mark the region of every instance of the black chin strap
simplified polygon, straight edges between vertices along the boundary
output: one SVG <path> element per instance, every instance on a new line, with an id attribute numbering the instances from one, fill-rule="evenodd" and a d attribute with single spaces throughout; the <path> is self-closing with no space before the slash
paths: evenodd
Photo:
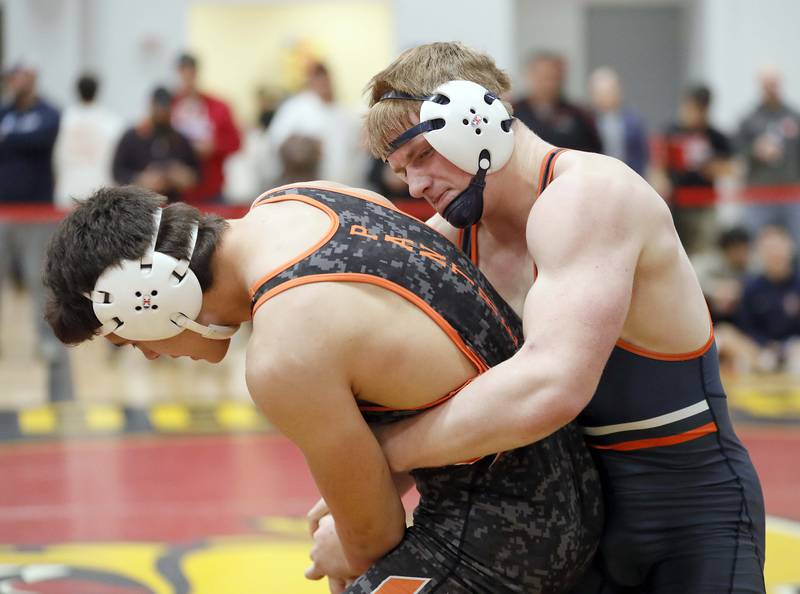
<path id="1" fill-rule="evenodd" d="M 479 156 L 479 168 L 477 172 L 471 179 L 468 187 L 451 202 L 441 215 L 453 226 L 459 228 L 467 228 L 477 223 L 482 217 L 484 203 L 483 198 L 483 193 L 485 186 L 485 178 L 491 165 L 489 152 L 484 149 Z M 489 164 L 486 168 L 480 166 L 483 159 Z"/>

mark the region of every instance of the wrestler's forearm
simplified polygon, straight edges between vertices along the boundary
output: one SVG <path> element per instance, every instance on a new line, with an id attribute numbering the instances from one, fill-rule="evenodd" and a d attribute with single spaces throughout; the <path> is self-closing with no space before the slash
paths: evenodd
<path id="1" fill-rule="evenodd" d="M 572 398 L 564 398 L 565 392 L 574 389 L 555 372 L 532 368 L 524 358 L 515 356 L 478 377 L 453 398 L 439 406 L 415 417 L 381 428 L 378 437 L 393 473 L 415 468 L 444 466 L 523 446 L 546 437 L 572 420 L 578 413 Z"/>

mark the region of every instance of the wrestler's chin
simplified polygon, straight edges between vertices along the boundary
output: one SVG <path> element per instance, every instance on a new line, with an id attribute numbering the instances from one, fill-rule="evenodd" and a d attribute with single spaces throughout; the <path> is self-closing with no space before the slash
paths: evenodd
<path id="1" fill-rule="evenodd" d="M 192 359 L 199 360 L 204 360 L 213 364 L 220 363 L 225 357 L 228 351 L 230 344 L 230 339 L 224 340 L 215 340 L 213 345 L 201 356 L 196 357 L 192 355 Z"/>

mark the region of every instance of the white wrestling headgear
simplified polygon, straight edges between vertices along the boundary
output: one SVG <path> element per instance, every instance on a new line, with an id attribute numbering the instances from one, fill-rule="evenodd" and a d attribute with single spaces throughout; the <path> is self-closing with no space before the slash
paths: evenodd
<path id="1" fill-rule="evenodd" d="M 389 146 L 390 154 L 421 133 L 436 151 L 460 169 L 473 175 L 469 187 L 450 204 L 444 214 L 445 218 L 457 227 L 466 227 L 475 223 L 481 218 L 483 207 L 483 193 L 485 175 L 501 168 L 510 160 L 514 147 L 514 136 L 511 127 L 513 119 L 496 95 L 477 83 L 463 80 L 455 80 L 439 85 L 431 96 L 417 96 L 397 91 L 390 91 L 381 96 L 381 101 L 396 99 L 422 101 L 418 124 L 413 126 L 394 139 Z"/>
<path id="2" fill-rule="evenodd" d="M 237 331 L 238 327 L 218 326 L 214 325 L 204 326 L 195 321 L 201 310 L 203 296 L 199 281 L 189 265 L 195 246 L 198 230 L 197 222 L 193 224 L 187 258 L 179 260 L 155 250 L 162 212 L 158 207 L 155 214 L 155 233 L 147 250 L 140 260 L 125 260 L 105 270 L 98 279 L 92 292 L 86 295 L 93 303 L 94 313 L 102 325 L 98 333 L 102 336 L 112 333 L 126 340 L 139 341 L 163 340 L 176 336 L 186 328 L 210 339 L 228 339 Z"/>

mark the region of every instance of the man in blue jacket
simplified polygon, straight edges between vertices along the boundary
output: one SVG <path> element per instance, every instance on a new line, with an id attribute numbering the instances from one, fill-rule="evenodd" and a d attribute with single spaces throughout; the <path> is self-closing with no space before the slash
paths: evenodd
<path id="1" fill-rule="evenodd" d="M 51 163 L 54 144 L 58 133 L 60 116 L 56 109 L 37 95 L 37 72 L 31 64 L 17 63 L 6 73 L 5 82 L 12 99 L 0 108 L 0 205 L 15 204 L 52 204 L 54 197 L 54 177 Z M 45 245 L 53 228 L 51 224 L 36 220 L 21 222 L 7 221 L 0 212 L 0 284 L 4 279 L 12 263 L 31 293 L 39 339 L 37 346 L 39 356 L 49 365 L 49 395 L 52 400 L 70 399 L 72 394 L 72 383 L 66 351 L 53 337 L 42 318 L 43 296 L 40 279 Z"/>
<path id="2" fill-rule="evenodd" d="M 36 72 L 30 65 L 17 64 L 8 72 L 6 83 L 12 95 L 11 101 L 0 109 L 0 202 L 37 202 L 52 203 L 54 183 L 51 161 L 52 153 L 59 126 L 59 114 L 57 110 L 39 97 L 36 91 Z"/>

